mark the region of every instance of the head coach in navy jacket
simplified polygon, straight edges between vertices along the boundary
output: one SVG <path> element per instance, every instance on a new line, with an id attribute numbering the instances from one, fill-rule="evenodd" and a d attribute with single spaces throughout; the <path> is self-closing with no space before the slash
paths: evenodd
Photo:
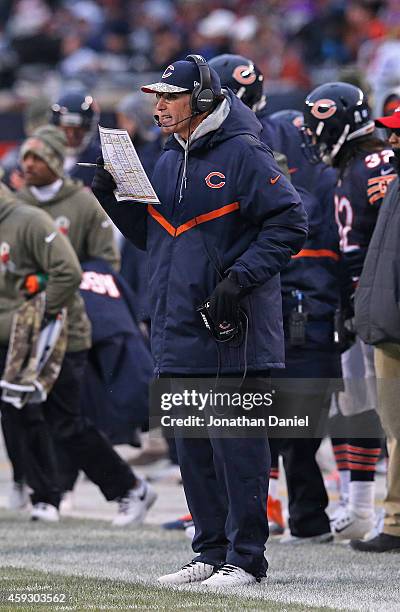
<path id="1" fill-rule="evenodd" d="M 271 368 L 284 367 L 284 349 L 279 272 L 302 247 L 307 231 L 306 215 L 297 192 L 281 173 L 269 148 L 260 142 L 261 125 L 253 113 L 229 90 L 221 90 L 219 77 L 201 56 L 190 56 L 165 68 L 159 82 L 142 87 L 144 92 L 157 94 L 156 119 L 168 139 L 151 179 L 161 204 L 157 206 L 128 202 L 116 203 L 113 193 L 115 185 L 109 173 L 97 167 L 93 188 L 95 195 L 126 238 L 148 252 L 152 350 L 157 374 L 164 376 L 243 376 L 246 370 L 251 376 L 264 375 Z M 268 446 L 265 439 L 177 438 L 177 450 L 187 499 L 196 530 L 192 548 L 199 556 L 178 572 L 159 578 L 162 583 L 177 584 L 200 581 L 210 586 L 250 584 L 265 575 L 267 567 L 264 552 L 268 531 L 266 512 L 269 464 Z M 208 299 L 208 310 L 217 337 L 238 323 L 238 303 L 247 315 L 246 340 L 239 347 L 237 342 L 218 343 L 203 324 L 197 308 Z"/>

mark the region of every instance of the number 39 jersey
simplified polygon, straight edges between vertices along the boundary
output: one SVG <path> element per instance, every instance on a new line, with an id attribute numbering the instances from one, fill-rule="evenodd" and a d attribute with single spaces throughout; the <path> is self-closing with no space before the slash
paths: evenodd
<path id="1" fill-rule="evenodd" d="M 353 283 L 356 283 L 360 275 L 367 250 L 375 225 L 380 206 L 385 195 L 389 183 L 397 176 L 390 163 L 390 157 L 394 154 L 390 148 L 370 153 L 362 152 L 353 158 L 336 185 L 334 197 L 336 222 L 338 226 L 340 241 L 340 248 L 347 273 L 352 277 Z"/>

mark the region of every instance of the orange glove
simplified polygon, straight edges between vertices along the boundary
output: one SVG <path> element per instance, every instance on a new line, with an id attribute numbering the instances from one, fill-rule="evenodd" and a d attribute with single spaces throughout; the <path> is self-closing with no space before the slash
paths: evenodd
<path id="1" fill-rule="evenodd" d="M 37 293 L 45 288 L 48 277 L 48 275 L 43 273 L 34 274 L 28 275 L 25 279 L 24 287 L 29 295 L 33 295 Z"/>

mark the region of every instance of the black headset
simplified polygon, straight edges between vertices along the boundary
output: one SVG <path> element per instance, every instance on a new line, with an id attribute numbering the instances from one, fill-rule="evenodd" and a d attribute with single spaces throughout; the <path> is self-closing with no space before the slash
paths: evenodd
<path id="1" fill-rule="evenodd" d="M 193 54 L 186 57 L 186 61 L 191 61 L 195 63 L 199 71 L 199 84 L 195 86 L 191 96 L 191 101 L 190 101 L 192 112 L 197 114 L 200 113 L 204 113 L 210 111 L 214 106 L 216 98 L 216 94 L 212 88 L 210 69 L 205 59 L 200 55 Z"/>

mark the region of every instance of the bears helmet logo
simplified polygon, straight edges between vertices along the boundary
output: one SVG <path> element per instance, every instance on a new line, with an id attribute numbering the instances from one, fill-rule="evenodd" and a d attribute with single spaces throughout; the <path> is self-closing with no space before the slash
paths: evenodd
<path id="1" fill-rule="evenodd" d="M 254 67 L 251 63 L 250 65 L 242 65 L 236 66 L 232 74 L 233 78 L 239 83 L 246 86 L 253 84 L 256 80 L 257 76 Z"/>
<path id="2" fill-rule="evenodd" d="M 337 106 L 334 100 L 326 98 L 327 99 L 320 99 L 315 102 L 312 107 L 310 112 L 316 118 L 321 120 L 325 120 L 331 117 L 335 114 L 337 110 Z"/>

